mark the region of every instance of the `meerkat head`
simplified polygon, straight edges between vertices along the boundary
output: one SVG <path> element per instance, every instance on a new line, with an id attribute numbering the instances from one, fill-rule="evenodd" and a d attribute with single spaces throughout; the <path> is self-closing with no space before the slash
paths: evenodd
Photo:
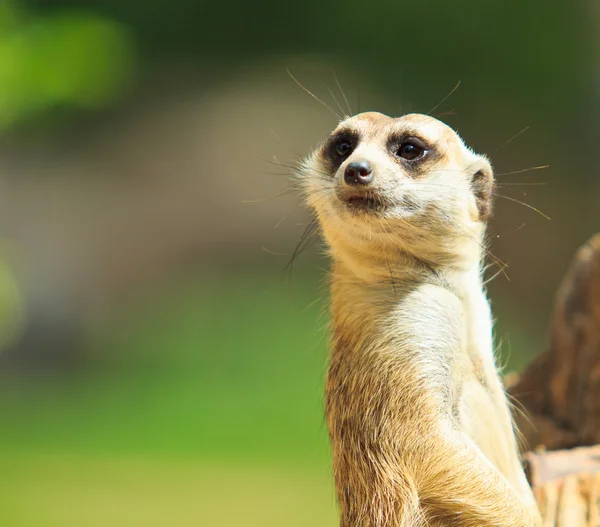
<path id="1" fill-rule="evenodd" d="M 455 131 L 443 123 L 429 116 L 413 114 L 394 119 L 379 113 L 370 112 L 354 116 L 341 122 L 324 143 L 305 161 L 299 174 L 309 204 L 316 213 L 327 241 L 336 256 L 345 256 L 387 264 L 404 254 L 432 265 L 478 263 L 481 256 L 482 235 L 491 212 L 494 183 L 492 169 L 488 160 L 469 149 Z"/>

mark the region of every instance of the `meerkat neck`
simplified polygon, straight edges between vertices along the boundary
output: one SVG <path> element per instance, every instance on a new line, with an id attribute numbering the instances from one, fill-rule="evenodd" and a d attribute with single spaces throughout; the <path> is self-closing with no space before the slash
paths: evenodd
<path id="1" fill-rule="evenodd" d="M 465 276 L 479 276 L 485 251 L 484 228 L 480 227 L 468 235 L 456 238 L 425 239 L 417 251 L 412 247 L 404 247 L 401 240 L 392 248 L 387 245 L 364 247 L 341 233 L 336 238 L 330 249 L 334 260 L 334 274 L 340 274 L 347 280 L 370 285 L 385 284 L 407 280 L 412 281 L 444 278 L 451 282 L 463 283 Z"/>
<path id="2" fill-rule="evenodd" d="M 398 252 L 394 258 L 384 257 L 379 258 L 372 254 L 362 254 L 356 251 L 342 255 L 337 255 L 332 270 L 332 285 L 350 285 L 354 288 L 365 288 L 375 291 L 380 295 L 386 292 L 393 295 L 397 286 L 401 287 L 405 284 L 427 283 L 444 284 L 461 296 L 461 291 L 471 296 L 478 292 L 484 295 L 483 272 L 483 250 L 479 243 L 477 247 L 471 246 L 468 254 L 463 254 L 441 263 L 424 258 L 418 258 L 406 252 Z M 337 293 L 334 287 L 333 294 Z"/>
<path id="3" fill-rule="evenodd" d="M 451 266 L 434 268 L 414 262 L 410 265 L 390 266 L 386 268 L 370 269 L 368 273 L 357 273 L 342 260 L 337 260 L 333 266 L 331 283 L 333 326 L 334 334 L 368 335 L 370 339 L 381 340 L 392 335 L 401 329 L 395 322 L 397 314 L 407 309 L 406 296 L 420 288 L 430 286 L 449 291 L 458 299 L 465 314 L 466 334 L 474 352 L 483 355 L 493 361 L 492 322 L 491 310 L 484 287 L 481 262 L 475 260 L 470 267 L 460 268 Z"/>

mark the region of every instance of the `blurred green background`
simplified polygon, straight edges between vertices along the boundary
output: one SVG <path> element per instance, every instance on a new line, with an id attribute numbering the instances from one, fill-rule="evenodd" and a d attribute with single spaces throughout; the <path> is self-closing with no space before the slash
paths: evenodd
<path id="1" fill-rule="evenodd" d="M 333 107 L 346 96 L 353 111 L 376 110 L 395 115 L 434 108 L 460 80 L 460 87 L 432 113 L 456 128 L 469 144 L 492 158 L 501 185 L 491 229 L 491 251 L 510 266 L 489 285 L 505 367 L 519 370 L 544 348 L 553 295 L 575 249 L 599 228 L 600 183 L 597 174 L 600 61 L 596 2 L 500 2 L 394 1 L 210 2 L 199 0 L 0 0 L 0 472 L 0 524 L 7 527 L 56 526 L 325 526 L 337 523 L 322 402 L 327 353 L 327 262 L 318 243 L 303 253 L 290 271 L 284 269 L 308 219 L 298 195 L 284 193 L 290 178 L 283 166 L 310 152 L 335 124 L 333 116 L 294 84 L 285 69 Z M 553 218 L 549 221 L 512 199 L 522 201 Z M 546 170 L 519 171 L 548 163 Z"/>

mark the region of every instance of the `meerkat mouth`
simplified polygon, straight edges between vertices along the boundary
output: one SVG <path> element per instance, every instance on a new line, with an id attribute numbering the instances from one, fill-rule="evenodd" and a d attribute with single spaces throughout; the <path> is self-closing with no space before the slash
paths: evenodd
<path id="1" fill-rule="evenodd" d="M 371 193 L 366 194 L 355 194 L 343 197 L 343 201 L 348 209 L 353 212 L 377 212 L 382 211 L 385 207 L 384 202 L 377 196 Z"/>

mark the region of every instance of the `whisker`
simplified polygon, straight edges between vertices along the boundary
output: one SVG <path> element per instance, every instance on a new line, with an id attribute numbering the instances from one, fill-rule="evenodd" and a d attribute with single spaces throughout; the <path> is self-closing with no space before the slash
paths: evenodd
<path id="1" fill-rule="evenodd" d="M 345 113 L 345 111 L 340 104 L 332 90 L 325 84 L 323 84 L 333 99 L 337 106 L 340 111 L 341 115 L 345 118 L 348 116 Z"/>
<path id="2" fill-rule="evenodd" d="M 511 197 L 499 194 L 496 194 L 497 197 L 509 200 L 510 201 L 520 204 L 536 212 L 548 220 L 552 220 L 551 219 L 550 217 L 531 205 Z"/>
<path id="3" fill-rule="evenodd" d="M 551 165 L 547 164 L 545 165 L 535 166 L 519 170 L 512 171 L 508 172 L 494 174 L 496 176 L 514 175 L 524 173 L 529 171 L 540 170 L 548 168 Z"/>
<path id="4" fill-rule="evenodd" d="M 298 162 L 302 162 L 304 160 L 305 156 L 299 152 L 289 147 L 288 146 L 289 151 L 293 154 L 298 158 Z"/>
<path id="5" fill-rule="evenodd" d="M 507 392 L 506 394 L 509 399 L 511 403 L 511 407 L 524 419 L 528 422 L 527 423 L 535 429 L 537 428 L 533 422 L 529 413 L 525 406 L 514 396 Z"/>
<path id="6" fill-rule="evenodd" d="M 501 188 L 507 187 L 524 186 L 542 186 L 547 185 L 547 182 L 503 182 L 501 183 L 497 183 L 496 185 Z"/>
<path id="7" fill-rule="evenodd" d="M 452 110 L 438 114 L 437 116 L 440 117 L 452 115 L 458 115 L 458 114 L 453 108 Z"/>
<path id="8" fill-rule="evenodd" d="M 293 170 L 297 170 L 299 166 L 291 165 L 279 161 L 277 160 L 272 160 L 261 158 L 258 159 L 261 161 L 275 166 L 287 168 Z"/>
<path id="9" fill-rule="evenodd" d="M 315 305 L 319 302 L 323 300 L 321 297 L 318 297 L 312 301 L 306 306 L 302 309 L 302 312 L 306 312 Z"/>
<path id="10" fill-rule="evenodd" d="M 520 131 L 507 140 L 506 142 L 496 149 L 496 153 L 497 152 L 521 135 L 525 132 L 531 127 L 527 126 Z"/>
<path id="11" fill-rule="evenodd" d="M 296 204 L 290 204 L 292 205 L 288 206 L 282 217 L 276 224 L 274 227 L 276 230 L 290 215 L 292 210 Z"/>
<path id="12" fill-rule="evenodd" d="M 486 256 L 490 257 L 495 264 L 499 267 L 498 273 L 501 273 L 506 279 L 509 283 L 511 280 L 506 271 L 509 266 L 510 265 L 499 258 L 493 253 L 488 249 L 484 248 L 484 252 Z"/>
<path id="13" fill-rule="evenodd" d="M 458 82 L 450 92 L 430 110 L 425 115 L 429 115 L 445 102 L 453 93 L 457 90 L 461 83 L 460 79 Z"/>
<path id="14" fill-rule="evenodd" d="M 513 234 L 519 231 L 526 226 L 526 223 L 522 223 L 521 225 L 514 229 L 510 231 L 501 234 L 497 234 L 493 236 L 496 238 L 498 238 L 503 237 L 508 235 Z"/>
<path id="15" fill-rule="evenodd" d="M 396 244 L 394 240 L 391 235 L 391 232 L 393 232 L 393 230 L 388 221 L 383 218 L 378 218 L 379 222 L 382 227 L 384 233 L 386 234 L 392 245 Z M 385 227 L 384 224 L 384 220 L 385 222 Z"/>
<path id="16" fill-rule="evenodd" d="M 499 176 L 514 175 L 536 170 L 540 170 L 548 168 L 551 165 L 543 165 L 539 166 L 535 166 L 517 170 L 513 171 L 499 173 L 495 173 L 494 176 L 495 177 Z M 477 161 L 462 169 L 436 169 L 433 171 L 439 173 L 446 172 L 454 172 L 452 173 L 468 172 L 469 169 L 477 163 Z"/>
<path id="17" fill-rule="evenodd" d="M 484 281 L 483 284 L 485 286 L 496 278 L 501 274 L 502 274 L 503 269 L 502 267 L 489 278 Z"/>
<path id="18" fill-rule="evenodd" d="M 315 206 L 326 199 L 333 195 L 334 193 L 333 189 L 329 188 L 325 188 L 323 189 L 318 189 L 313 191 L 309 193 L 305 193 L 306 196 L 311 198 L 317 196 L 316 202 L 315 200 L 312 205 Z"/>
<path id="19" fill-rule="evenodd" d="M 334 71 L 333 75 L 338 88 L 342 95 L 346 105 L 348 109 L 348 114 L 349 116 L 353 115 L 353 113 L 347 97 Z"/>
<path id="20" fill-rule="evenodd" d="M 294 76 L 289 69 L 286 68 L 287 73 L 296 84 L 308 94 L 321 104 L 327 108 L 339 121 L 343 120 L 341 116 L 336 112 L 328 105 L 313 93 L 307 88 L 300 83 Z"/>
<path id="21" fill-rule="evenodd" d="M 247 200 L 242 200 L 241 203 L 256 203 L 265 202 L 274 199 L 280 198 L 294 192 L 299 189 L 292 188 L 288 188 L 283 191 L 277 194 L 270 196 L 262 198 L 259 198 Z"/>
<path id="22" fill-rule="evenodd" d="M 260 161 L 279 167 L 285 168 L 289 170 L 291 174 L 283 174 L 286 175 L 291 175 L 293 176 L 303 172 L 305 169 L 302 165 L 301 161 L 296 164 L 288 164 L 277 161 L 274 161 L 266 159 L 260 159 Z M 327 173 L 311 167 L 310 171 L 313 175 L 317 175 L 327 180 L 331 179 L 331 175 Z"/>
<path id="23" fill-rule="evenodd" d="M 263 247 L 260 248 L 267 253 L 276 256 L 287 256 L 287 255 L 282 253 L 278 253 L 267 248 L 263 246 Z"/>
<path id="24" fill-rule="evenodd" d="M 500 271 L 505 277 L 509 281 L 511 281 L 508 275 L 504 270 L 509 267 L 509 264 L 503 261 L 493 253 L 485 243 L 485 240 L 482 241 L 478 239 L 476 234 L 474 232 L 470 232 L 470 229 L 453 221 L 454 222 L 450 222 L 452 226 L 464 235 L 470 238 L 480 247 L 483 252 L 485 256 L 489 257 L 500 269 Z"/>
<path id="25" fill-rule="evenodd" d="M 293 269 L 293 265 L 297 257 L 314 243 L 317 239 L 315 236 L 319 229 L 319 224 L 317 219 L 313 218 L 308 224 L 301 235 L 300 239 L 293 252 L 290 259 L 283 270 L 283 274 L 289 270 L 289 278 L 291 281 L 291 277 Z"/>
<path id="26" fill-rule="evenodd" d="M 279 176 L 288 177 L 292 174 L 289 172 L 276 172 L 266 171 L 260 173 L 264 175 L 275 176 Z"/>

